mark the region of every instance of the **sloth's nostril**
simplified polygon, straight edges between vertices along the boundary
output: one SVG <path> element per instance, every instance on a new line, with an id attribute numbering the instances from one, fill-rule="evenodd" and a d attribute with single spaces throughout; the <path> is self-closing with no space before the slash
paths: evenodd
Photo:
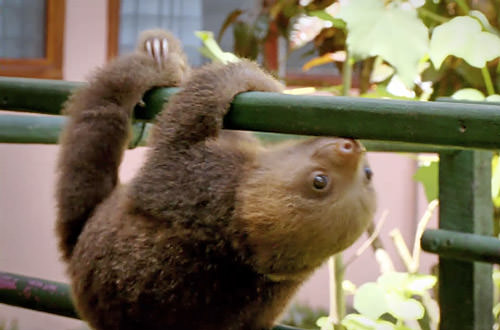
<path id="1" fill-rule="evenodd" d="M 353 142 L 350 141 L 346 141 L 342 143 L 340 148 L 341 150 L 342 151 L 348 153 L 353 151 L 354 147 L 354 146 Z"/>

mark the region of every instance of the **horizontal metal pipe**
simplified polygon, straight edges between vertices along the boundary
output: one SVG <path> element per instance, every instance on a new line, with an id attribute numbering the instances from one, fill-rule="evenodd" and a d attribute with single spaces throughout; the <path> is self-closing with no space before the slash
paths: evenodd
<path id="1" fill-rule="evenodd" d="M 53 144 L 57 143 L 60 133 L 65 122 L 65 118 L 62 116 L 46 115 L 24 114 L 8 113 L 4 112 L 0 114 L 0 143 L 28 143 L 49 144 Z"/>
<path id="2" fill-rule="evenodd" d="M 500 148 L 500 106 L 493 104 L 476 104 L 441 102 L 427 102 L 324 96 L 303 96 L 258 92 L 246 92 L 236 97 L 224 122 L 225 128 L 293 134 L 343 136 L 370 140 L 391 141 L 489 149 Z M 62 104 L 70 91 L 81 84 L 68 82 L 34 79 L 0 78 L 0 108 L 18 111 L 22 110 L 52 114 L 58 114 Z M 163 88 L 150 91 L 144 98 L 146 106 L 136 109 L 136 118 L 150 120 L 160 111 L 165 103 L 178 89 Z"/>
<path id="3" fill-rule="evenodd" d="M 71 298 L 71 291 L 68 284 L 4 272 L 0 272 L 0 303 L 48 313 L 78 319 L 79 317 L 74 308 Z M 282 325 L 276 325 L 272 330 L 303 330 L 298 328 Z"/>
<path id="4" fill-rule="evenodd" d="M 72 91 L 76 88 L 83 85 L 85 83 L 43 79 L 22 78 L 0 77 L 0 109 L 7 110 L 42 113 L 43 114 L 60 114 L 63 105 Z"/>
<path id="5" fill-rule="evenodd" d="M 70 290 L 67 284 L 14 274 L 4 272 L 0 272 L 0 303 L 58 315 L 74 318 L 79 318 L 74 310 L 70 295 Z"/>
<path id="6" fill-rule="evenodd" d="M 479 261 L 500 264 L 500 239 L 495 237 L 466 233 L 439 229 L 435 230 L 426 230 L 421 239 L 421 245 L 423 250 L 429 252 L 438 254 L 442 257 L 467 261 Z"/>
<path id="7" fill-rule="evenodd" d="M 67 119 L 63 116 L 0 112 L 0 143 L 44 144 L 54 144 L 58 143 L 59 136 Z M 414 152 L 439 152 L 444 150 L 448 150 L 454 147 L 442 147 L 429 145 L 394 142 L 374 141 L 362 141 L 365 146 L 369 151 Z M 143 132 L 144 122 L 136 122 L 133 126 L 133 136 L 131 139 L 130 147 L 145 145 L 149 129 L 149 123 Z M 274 133 L 260 132 L 255 132 L 255 135 L 264 142 L 271 143 L 291 139 L 295 139 L 304 138 L 304 136 Z"/>
<path id="8" fill-rule="evenodd" d="M 0 112 L 0 143 L 42 144 L 58 144 L 59 136 L 66 122 L 66 117 L 54 115 L 44 115 L 20 113 L 16 113 Z M 147 129 L 143 130 L 143 125 L 147 124 L 143 122 L 135 122 L 132 126 L 132 135 L 130 145 L 132 147 L 139 145 L 143 145 L 146 143 Z"/>

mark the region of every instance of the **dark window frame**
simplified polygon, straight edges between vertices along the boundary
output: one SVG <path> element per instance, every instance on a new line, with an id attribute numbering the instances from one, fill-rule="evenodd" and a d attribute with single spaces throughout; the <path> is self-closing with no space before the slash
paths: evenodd
<path id="1" fill-rule="evenodd" d="M 108 60 L 112 59 L 118 55 L 118 42 L 119 34 L 120 18 L 120 14 L 121 0 L 108 0 L 108 37 L 107 35 L 108 43 L 107 56 Z"/>

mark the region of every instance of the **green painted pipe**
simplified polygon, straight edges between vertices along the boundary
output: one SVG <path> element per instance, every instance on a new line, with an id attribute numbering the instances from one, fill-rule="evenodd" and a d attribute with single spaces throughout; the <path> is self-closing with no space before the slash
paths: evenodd
<path id="1" fill-rule="evenodd" d="M 66 120 L 63 116 L 16 113 L 0 113 L 0 143 L 21 143 L 44 144 L 54 144 L 58 143 L 58 137 L 62 130 Z M 363 141 L 363 143 L 369 151 L 413 152 L 437 152 L 450 149 L 450 147 L 442 147 L 429 145 L 394 142 L 372 141 Z M 130 147 L 145 145 L 150 125 L 140 121 L 136 121 L 133 126 L 133 136 L 131 140 Z M 303 137 L 295 135 L 273 133 L 261 132 L 255 132 L 256 136 L 264 142 L 269 143 L 277 142 L 289 139 L 297 139 Z M 143 125 L 147 126 L 143 130 Z"/>
<path id="2" fill-rule="evenodd" d="M 70 288 L 67 284 L 63 283 L 25 276 L 4 272 L 0 272 L 0 303 L 29 309 L 72 318 L 79 318 L 74 308 L 71 298 Z M 303 330 L 298 328 L 282 325 L 276 325 L 272 330 Z"/>
<path id="3" fill-rule="evenodd" d="M 33 114 L 0 113 L 0 143 L 30 143 L 53 144 L 57 143 L 59 135 L 66 119 L 62 116 L 37 115 Z"/>
<path id="4" fill-rule="evenodd" d="M 467 261 L 477 261 L 500 264 L 500 239 L 495 237 L 473 234 L 458 232 L 447 230 L 438 229 L 436 230 L 426 230 L 421 239 L 421 245 L 423 250 L 429 252 L 438 254 L 442 257 Z"/>
<path id="5" fill-rule="evenodd" d="M 500 106 L 493 104 L 477 104 L 438 102 L 425 102 L 326 96 L 302 96 L 257 92 L 248 92 L 238 95 L 232 103 L 231 110 L 225 118 L 224 124 L 226 128 L 274 132 L 291 134 L 343 136 L 370 140 L 393 141 L 489 149 L 500 148 Z M 23 110 L 51 114 L 58 114 L 62 104 L 70 91 L 81 84 L 58 81 L 35 79 L 0 78 L 0 108 L 17 111 Z M 146 107 L 136 109 L 136 118 L 150 120 L 162 109 L 164 103 L 178 89 L 154 89 L 144 96 Z"/>
<path id="6" fill-rule="evenodd" d="M 5 113 L 0 113 L 0 143 L 20 143 L 43 144 L 54 144 L 58 143 L 59 136 L 63 128 L 66 121 L 66 117 L 53 115 L 45 115 L 18 113 Z M 130 146 L 132 148 L 136 146 L 145 144 L 149 125 L 141 121 L 137 121 L 132 126 L 132 136 Z"/>
<path id="7" fill-rule="evenodd" d="M 58 143 L 58 138 L 66 121 L 64 116 L 42 115 L 38 115 L 19 113 L 0 113 L 0 143 L 20 143 L 43 144 L 54 144 Z M 371 141 L 361 141 L 369 151 L 380 152 L 437 152 L 450 149 L 454 147 L 444 147 L 420 144 L 401 143 L 397 142 Z M 133 126 L 133 138 L 132 136 L 130 147 L 145 145 L 150 125 L 147 123 L 141 135 L 143 122 L 136 122 Z M 273 143 L 291 139 L 297 139 L 304 138 L 304 136 L 285 134 L 262 132 L 255 132 L 256 136 L 265 143 Z"/>
<path id="8" fill-rule="evenodd" d="M 21 78 L 0 77 L 0 109 L 48 114 L 60 114 L 61 109 L 69 94 L 76 88 L 83 85 L 84 83 L 73 82 L 57 80 Z"/>
<path id="9" fill-rule="evenodd" d="M 0 272 L 0 303 L 16 306 L 38 311 L 74 318 L 79 318 L 74 310 L 70 296 L 70 290 L 67 284 L 35 278 L 18 275 L 4 272 Z"/>

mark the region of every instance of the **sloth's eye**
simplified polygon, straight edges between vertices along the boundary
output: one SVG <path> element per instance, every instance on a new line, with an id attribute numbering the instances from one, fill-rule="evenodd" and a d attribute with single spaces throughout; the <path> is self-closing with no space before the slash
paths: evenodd
<path id="1" fill-rule="evenodd" d="M 322 190 L 323 189 L 327 186 L 329 181 L 328 176 L 321 174 L 320 175 L 316 175 L 313 180 L 313 187 L 318 190 Z"/>
<path id="2" fill-rule="evenodd" d="M 369 181 L 372 179 L 373 175 L 373 171 L 369 167 L 366 167 L 364 168 L 365 176 Z"/>

